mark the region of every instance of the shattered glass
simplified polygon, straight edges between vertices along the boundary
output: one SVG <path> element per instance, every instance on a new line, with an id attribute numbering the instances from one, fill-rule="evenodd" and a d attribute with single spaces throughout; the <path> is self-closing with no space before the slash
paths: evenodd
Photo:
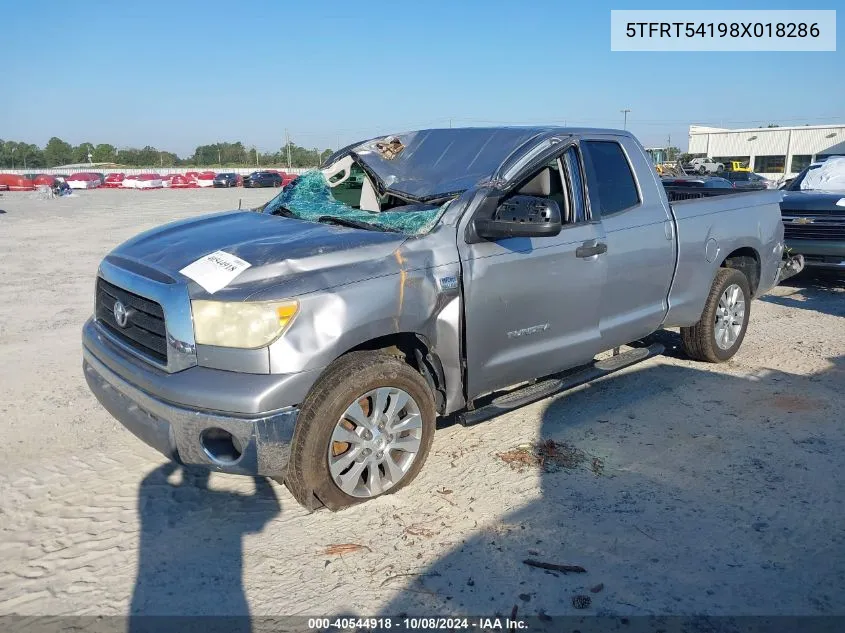
<path id="1" fill-rule="evenodd" d="M 387 230 L 396 231 L 409 235 L 420 235 L 426 233 L 432 229 L 449 202 L 438 206 L 421 204 L 408 205 L 381 212 L 372 212 L 354 208 L 334 198 L 321 172 L 317 171 L 310 171 L 303 174 L 284 189 L 278 196 L 266 205 L 262 212 L 269 214 L 280 213 L 283 208 L 289 210 L 296 218 L 308 221 L 316 221 L 323 216 L 368 223 Z"/>

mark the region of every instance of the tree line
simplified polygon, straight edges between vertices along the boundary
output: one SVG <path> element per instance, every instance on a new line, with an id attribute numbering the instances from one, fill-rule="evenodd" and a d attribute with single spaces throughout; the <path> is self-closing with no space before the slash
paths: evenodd
<path id="1" fill-rule="evenodd" d="M 255 148 L 246 146 L 240 141 L 232 143 L 224 142 L 198 146 L 191 156 L 183 158 L 174 153 L 147 146 L 140 148 L 118 148 L 110 144 L 95 144 L 87 142 L 74 146 L 57 137 L 52 137 L 43 148 L 31 143 L 0 140 L 0 168 L 27 169 L 47 168 L 76 163 L 113 163 L 130 167 L 174 167 L 178 166 L 195 167 L 233 166 L 248 167 L 286 167 L 290 163 L 290 167 L 313 167 L 330 155 L 333 150 L 301 147 L 292 142 L 283 146 L 276 152 L 261 152 Z"/>

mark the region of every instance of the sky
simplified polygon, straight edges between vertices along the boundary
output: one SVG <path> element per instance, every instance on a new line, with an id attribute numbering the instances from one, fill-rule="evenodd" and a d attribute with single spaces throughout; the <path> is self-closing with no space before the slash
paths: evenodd
<path id="1" fill-rule="evenodd" d="M 836 52 L 648 53 L 610 51 L 610 9 L 677 9 L 677 2 L 474 1 L 236 2 L 152 1 L 122 3 L 8 2 L 1 10 L 0 138 L 44 145 L 53 135 L 71 143 L 110 143 L 119 147 L 154 146 L 186 157 L 200 144 L 239 140 L 262 151 L 278 151 L 288 130 L 292 141 L 305 147 L 334 148 L 377 135 L 419 128 L 476 125 L 561 124 L 590 127 L 623 127 L 622 109 L 629 109 L 628 126 L 646 146 L 676 145 L 686 150 L 689 124 L 743 127 L 837 123 L 845 123 L 845 43 L 840 35 Z M 727 2 L 712 0 L 700 9 L 793 9 L 801 4 L 779 0 Z M 835 9 L 841 1 L 817 0 L 810 9 Z M 843 33 L 843 12 L 839 6 L 837 32 Z"/>

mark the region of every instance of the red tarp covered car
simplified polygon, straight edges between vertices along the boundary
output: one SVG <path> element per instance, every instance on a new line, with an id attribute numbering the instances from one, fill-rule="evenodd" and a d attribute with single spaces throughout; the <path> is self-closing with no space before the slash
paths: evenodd
<path id="1" fill-rule="evenodd" d="M 9 191 L 33 191 L 35 188 L 34 181 L 15 174 L 0 174 L 0 185 L 6 185 Z"/>
<path id="2" fill-rule="evenodd" d="M 81 172 L 69 176 L 66 180 L 71 189 L 91 189 L 99 187 L 102 183 L 99 174 L 87 172 Z"/>
<path id="3" fill-rule="evenodd" d="M 120 188 L 125 178 L 125 173 L 112 173 L 107 175 L 103 184 L 104 187 L 111 188 Z"/>
<path id="4" fill-rule="evenodd" d="M 179 188 L 196 188 L 197 186 L 196 181 L 188 177 L 188 175 L 177 175 L 179 174 L 173 176 L 170 183 L 170 188 L 176 189 Z"/>

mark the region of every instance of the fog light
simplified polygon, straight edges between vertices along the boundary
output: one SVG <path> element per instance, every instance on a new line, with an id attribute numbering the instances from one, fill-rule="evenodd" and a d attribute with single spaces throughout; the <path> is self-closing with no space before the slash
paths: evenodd
<path id="1" fill-rule="evenodd" d="M 238 461 L 242 454 L 241 448 L 239 444 L 232 434 L 220 428 L 210 428 L 204 430 L 200 436 L 200 442 L 205 453 L 215 463 L 226 466 L 232 465 Z"/>

